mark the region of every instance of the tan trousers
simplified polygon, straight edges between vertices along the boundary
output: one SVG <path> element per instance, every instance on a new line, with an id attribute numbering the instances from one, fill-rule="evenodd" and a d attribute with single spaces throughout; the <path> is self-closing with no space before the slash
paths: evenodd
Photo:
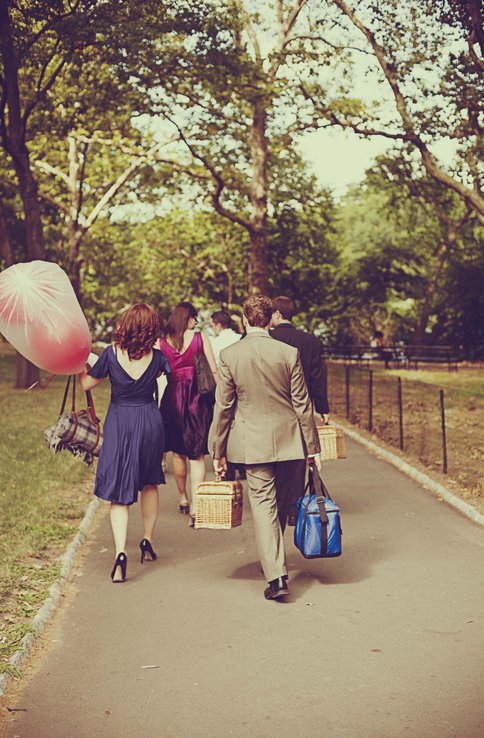
<path id="1" fill-rule="evenodd" d="M 254 522 L 256 543 L 261 564 L 267 581 L 271 581 L 287 574 L 283 537 L 279 520 L 276 499 L 275 477 L 277 464 L 286 462 L 275 462 L 266 464 L 246 465 L 246 472 L 249 498 Z"/>

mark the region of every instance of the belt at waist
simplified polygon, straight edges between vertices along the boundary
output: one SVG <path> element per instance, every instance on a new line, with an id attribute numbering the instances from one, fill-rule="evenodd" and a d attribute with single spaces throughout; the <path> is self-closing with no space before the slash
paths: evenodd
<path id="1" fill-rule="evenodd" d="M 167 377 L 168 384 L 175 382 L 192 380 L 194 376 L 194 369 L 185 373 L 174 376 L 170 374 Z"/>
<path id="2" fill-rule="evenodd" d="M 110 404 L 115 406 L 130 407 L 141 407 L 153 405 L 154 407 L 158 407 L 154 399 L 143 401 L 136 402 L 130 401 L 125 401 L 115 400 L 111 399 Z"/>

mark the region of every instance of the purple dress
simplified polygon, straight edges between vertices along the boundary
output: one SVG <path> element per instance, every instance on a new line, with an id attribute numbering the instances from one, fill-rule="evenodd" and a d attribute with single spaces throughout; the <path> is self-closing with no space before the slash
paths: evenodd
<path id="1" fill-rule="evenodd" d="M 165 450 L 174 452 L 192 459 L 208 453 L 207 445 L 209 428 L 213 417 L 213 397 L 199 395 L 196 381 L 194 356 L 204 352 L 202 338 L 200 333 L 195 333 L 194 337 L 186 350 L 181 354 L 162 338 L 160 340 L 160 348 L 169 360 L 171 371 L 167 378 L 168 382 L 161 400 L 160 409 L 166 431 L 166 439 Z"/>
<path id="2" fill-rule="evenodd" d="M 168 374 L 170 370 L 169 362 L 161 351 L 154 349 L 151 362 L 140 378 L 134 380 L 119 363 L 113 347 L 108 346 L 88 373 L 95 378 L 109 377 L 111 384 L 111 399 L 103 429 L 103 443 L 98 462 L 94 492 L 97 497 L 115 503 L 130 505 L 137 501 L 139 491 L 146 485 L 165 484 L 165 477 L 161 467 L 164 448 L 164 431 L 163 422 L 154 399 L 157 378 L 161 372 Z"/>

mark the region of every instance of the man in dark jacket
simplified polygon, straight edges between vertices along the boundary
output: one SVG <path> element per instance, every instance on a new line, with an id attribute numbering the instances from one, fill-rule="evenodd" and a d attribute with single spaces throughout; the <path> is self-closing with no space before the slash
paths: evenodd
<path id="1" fill-rule="evenodd" d="M 272 300 L 272 327 L 270 334 L 273 338 L 297 348 L 299 352 L 304 375 L 310 398 L 313 404 L 314 410 L 322 416 L 324 424 L 329 421 L 329 409 L 326 378 L 320 343 L 314 335 L 298 329 L 293 326 L 291 321 L 295 313 L 295 305 L 291 298 L 284 296 L 278 296 Z M 286 480 L 291 489 L 290 493 L 285 489 L 281 489 L 281 499 L 290 500 L 294 503 L 304 493 L 305 465 L 301 463 L 291 478 Z M 288 514 L 287 510 L 283 504 L 279 506 L 279 516 L 282 530 L 284 531 Z M 294 511 L 289 510 L 289 524 L 294 524 Z"/>
<path id="2" fill-rule="evenodd" d="M 295 347 L 299 350 L 303 370 L 310 397 L 313 403 L 315 411 L 323 416 L 323 420 L 327 422 L 329 414 L 329 408 L 324 364 L 321 352 L 321 344 L 314 335 L 298 329 L 293 326 L 291 321 L 295 313 L 295 305 L 290 297 L 280 296 L 273 299 L 272 329 L 269 334 L 278 340 Z"/>

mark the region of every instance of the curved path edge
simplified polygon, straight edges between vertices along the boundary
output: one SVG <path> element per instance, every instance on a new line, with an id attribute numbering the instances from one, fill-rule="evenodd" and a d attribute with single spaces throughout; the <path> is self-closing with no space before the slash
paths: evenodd
<path id="1" fill-rule="evenodd" d="M 98 499 L 94 498 L 89 504 L 75 536 L 60 559 L 62 565 L 59 576 L 49 589 L 49 596 L 31 622 L 32 630 L 23 637 L 19 648 L 8 661 L 12 665 L 19 668 L 31 649 L 37 635 L 42 632 L 47 622 L 53 615 L 59 602 L 63 586 L 73 568 L 77 552 L 86 538 L 100 504 Z M 0 674 L 0 696 L 5 694 L 6 687 L 13 675 L 9 673 Z"/>
<path id="2" fill-rule="evenodd" d="M 455 495 L 447 488 L 399 457 L 399 456 L 381 447 L 377 444 L 367 439 L 347 424 L 338 419 L 338 424 L 342 426 L 346 434 L 354 440 L 364 446 L 379 458 L 391 464 L 429 490 L 445 500 L 446 502 L 477 523 L 484 526 L 484 516 L 480 513 L 471 505 L 467 503 Z"/>

